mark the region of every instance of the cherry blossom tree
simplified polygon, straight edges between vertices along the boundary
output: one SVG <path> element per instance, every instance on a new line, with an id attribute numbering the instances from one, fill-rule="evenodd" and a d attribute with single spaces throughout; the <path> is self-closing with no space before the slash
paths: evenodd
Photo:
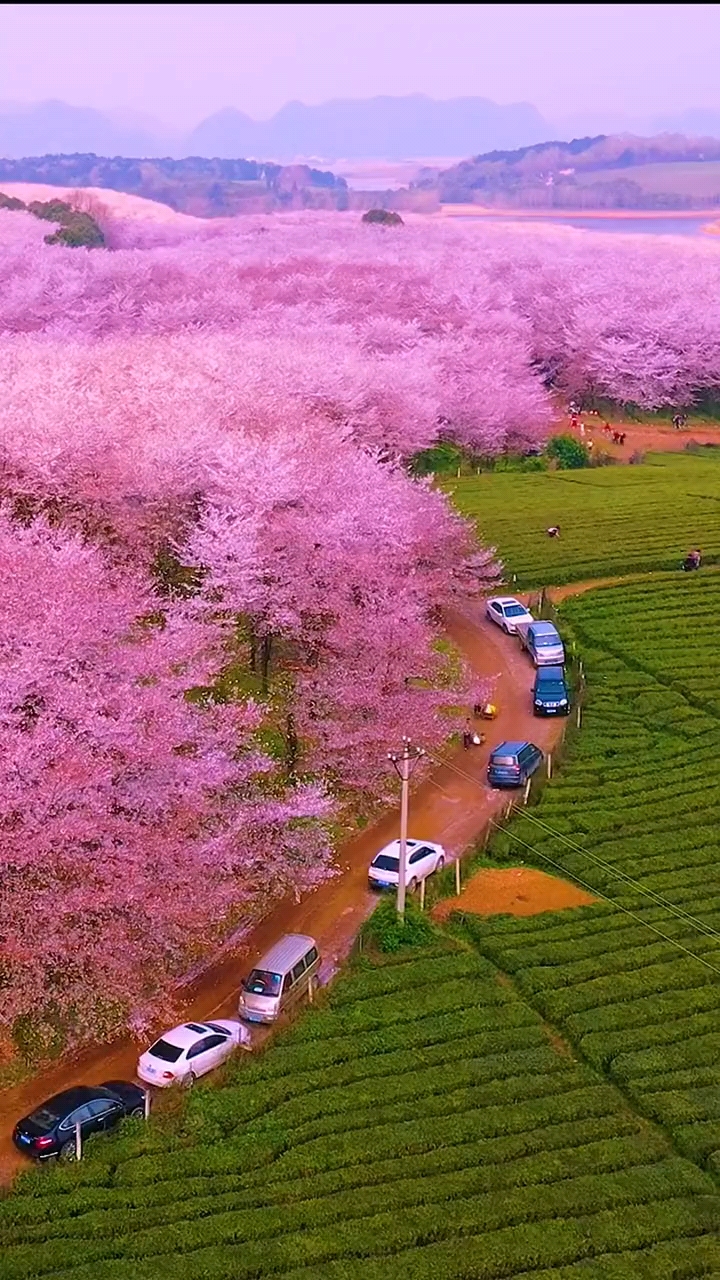
<path id="1" fill-rule="evenodd" d="M 319 786 L 305 786 L 286 793 L 255 740 L 262 713 L 250 700 L 218 706 L 207 693 L 220 661 L 218 632 L 175 609 L 162 610 L 143 583 L 109 569 L 99 551 L 40 519 L 22 527 L 4 517 L 0 523 L 0 565 L 5 586 L 0 624 L 0 825 L 2 832 L 0 891 L 0 1022 L 19 1036 L 47 1034 L 47 1020 L 56 1021 L 70 1041 L 113 1029 L 142 1010 L 157 1010 L 178 971 L 244 915 L 251 919 L 264 897 L 311 885 L 328 873 L 328 845 L 318 820 L 329 811 Z"/>

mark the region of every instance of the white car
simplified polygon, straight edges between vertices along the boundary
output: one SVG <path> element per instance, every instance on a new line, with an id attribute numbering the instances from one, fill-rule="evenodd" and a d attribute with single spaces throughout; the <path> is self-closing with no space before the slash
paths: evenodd
<path id="1" fill-rule="evenodd" d="M 144 1082 L 162 1088 L 177 1083 L 189 1086 L 200 1076 L 220 1065 L 239 1047 L 249 1049 L 251 1038 L 249 1030 L 236 1020 L 218 1019 L 206 1022 L 188 1022 L 168 1031 L 153 1044 L 138 1060 L 137 1075 Z"/>
<path id="2" fill-rule="evenodd" d="M 486 616 L 509 634 L 515 634 L 519 624 L 528 624 L 534 621 L 533 617 L 528 609 L 513 597 L 496 597 L 489 599 L 486 603 Z"/>
<path id="3" fill-rule="evenodd" d="M 412 840 L 408 839 L 406 843 L 406 886 L 409 891 L 414 890 L 419 882 L 444 866 L 446 858 L 445 850 L 442 845 L 426 841 Z M 399 877 L 400 855 L 400 841 L 396 840 L 390 843 L 377 854 L 370 865 L 368 873 L 369 887 L 374 889 L 397 888 Z"/>

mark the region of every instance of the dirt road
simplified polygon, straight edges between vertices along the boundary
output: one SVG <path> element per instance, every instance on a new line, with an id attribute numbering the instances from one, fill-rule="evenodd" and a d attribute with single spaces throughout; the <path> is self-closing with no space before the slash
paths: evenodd
<path id="1" fill-rule="evenodd" d="M 494 699 L 500 709 L 497 720 L 487 726 L 488 743 L 481 747 L 454 753 L 467 777 L 462 777 L 445 765 L 437 768 L 423 780 L 410 800 L 410 835 L 442 842 L 454 856 L 462 852 L 482 831 L 489 817 L 507 804 L 507 794 L 491 791 L 483 781 L 490 747 L 504 739 L 530 738 L 547 751 L 562 732 L 559 721 L 534 719 L 531 708 L 532 666 L 514 638 L 507 637 L 486 620 L 479 604 L 465 614 L 449 613 L 446 628 L 480 677 L 498 677 Z M 324 961 L 323 978 L 328 979 L 347 955 L 358 930 L 377 900 L 367 891 L 367 866 L 378 849 L 398 834 L 398 812 L 383 813 L 377 823 L 344 846 L 339 855 L 340 874 L 298 902 L 283 901 L 240 945 L 207 970 L 187 994 L 181 1016 L 191 1019 L 235 1015 L 239 980 L 271 943 L 285 932 L 305 932 L 317 938 Z M 139 1046 L 128 1038 L 96 1047 L 62 1061 L 24 1084 L 0 1092 L 0 1178 L 7 1181 L 24 1162 L 12 1145 L 10 1135 L 14 1123 L 50 1095 L 79 1082 L 96 1083 L 115 1078 L 133 1079 Z"/>
<path id="2" fill-rule="evenodd" d="M 626 438 L 623 446 L 614 444 L 611 437 L 603 432 L 603 418 L 592 415 L 579 415 L 585 426 L 585 435 L 578 428 L 573 429 L 565 417 L 558 422 L 557 431 L 568 432 L 587 445 L 592 440 L 594 449 L 608 454 L 627 463 L 633 454 L 652 452 L 677 452 L 684 451 L 688 443 L 720 445 L 720 425 L 693 425 L 680 430 L 674 429 L 671 424 L 639 424 L 631 422 L 615 422 L 611 424 L 613 430 L 625 433 Z"/>

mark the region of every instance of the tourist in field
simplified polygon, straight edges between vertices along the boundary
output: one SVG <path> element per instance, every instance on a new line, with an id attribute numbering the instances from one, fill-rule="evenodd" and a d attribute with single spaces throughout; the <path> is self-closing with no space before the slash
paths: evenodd
<path id="1" fill-rule="evenodd" d="M 556 538 L 560 536 L 560 526 L 552 526 L 546 529 L 546 535 L 552 538 Z"/>
<path id="2" fill-rule="evenodd" d="M 702 552 L 698 549 L 694 549 L 689 552 L 684 562 L 684 569 L 687 571 L 695 570 L 700 568 L 702 561 Z"/>

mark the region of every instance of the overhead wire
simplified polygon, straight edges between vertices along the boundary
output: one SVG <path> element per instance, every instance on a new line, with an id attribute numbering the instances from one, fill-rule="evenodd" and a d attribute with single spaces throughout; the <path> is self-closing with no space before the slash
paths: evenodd
<path id="1" fill-rule="evenodd" d="M 524 811 L 521 816 L 572 847 L 576 853 L 584 855 L 622 883 L 630 883 L 640 894 L 644 893 L 681 923 L 689 924 L 704 936 L 720 942 L 720 932 L 714 929 L 650 890 L 645 891 L 643 886 L 573 842 L 556 830 Z M 537 856 L 573 878 L 590 892 L 608 902 L 675 947 L 719 975 L 720 969 L 696 954 L 675 939 L 664 933 L 642 917 L 584 880 L 573 871 L 528 844 L 513 832 L 501 827 L 492 817 L 489 822 L 498 830 L 504 831 L 511 838 L 533 852 Z M 428 751 L 427 755 L 436 763 L 446 766 L 474 785 L 481 786 L 479 780 L 453 763 Z"/>

